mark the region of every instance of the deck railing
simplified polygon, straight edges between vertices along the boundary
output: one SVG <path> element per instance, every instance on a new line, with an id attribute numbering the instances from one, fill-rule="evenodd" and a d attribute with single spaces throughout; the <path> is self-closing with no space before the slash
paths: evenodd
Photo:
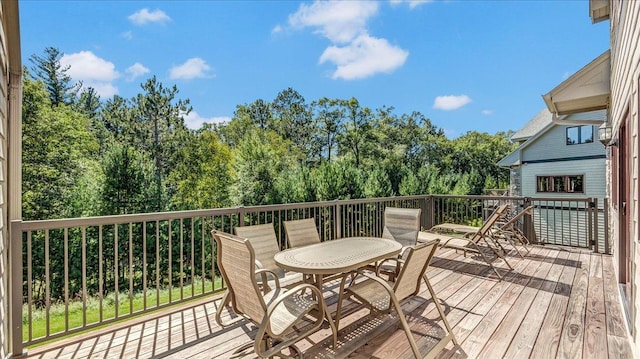
<path id="1" fill-rule="evenodd" d="M 14 314 L 12 321 L 12 340 L 15 356 L 25 347 L 221 291 L 224 287 L 215 262 L 215 244 L 210 234 L 212 228 L 233 232 L 233 227 L 273 222 L 282 249 L 286 248 L 283 221 L 314 217 L 323 241 L 352 236 L 382 236 L 384 209 L 388 206 L 422 209 L 421 225 L 424 230 L 445 221 L 479 226 L 498 204 L 509 202 L 514 213 L 529 205 L 534 205 L 534 213 L 519 224 L 523 231 L 536 242 L 585 247 L 591 247 L 600 252 L 609 253 L 605 215 L 594 200 L 535 199 L 519 197 L 422 195 L 416 196 L 336 201 L 174 212 L 37 221 L 15 221 L 11 223 L 13 257 L 23 260 L 12 260 L 12 273 L 21 273 L 22 280 L 13 276 L 13 309 L 22 308 L 22 316 Z"/>

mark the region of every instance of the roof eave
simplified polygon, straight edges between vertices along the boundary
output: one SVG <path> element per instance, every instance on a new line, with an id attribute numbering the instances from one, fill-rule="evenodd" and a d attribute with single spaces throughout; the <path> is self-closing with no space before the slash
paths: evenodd
<path id="1" fill-rule="evenodd" d="M 608 49 L 607 51 L 575 73 L 546 94 L 542 96 L 546 105 L 555 118 L 558 116 L 604 109 L 608 108 L 610 97 L 610 75 L 611 71 L 610 60 L 610 53 Z"/>

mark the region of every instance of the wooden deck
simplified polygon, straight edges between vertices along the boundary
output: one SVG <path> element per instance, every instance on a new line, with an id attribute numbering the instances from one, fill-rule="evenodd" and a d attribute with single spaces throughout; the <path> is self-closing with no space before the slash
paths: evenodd
<path id="1" fill-rule="evenodd" d="M 427 272 L 461 346 L 454 348 L 451 342 L 439 357 L 470 358 L 632 358 L 631 351 L 615 280 L 612 257 L 593 253 L 586 250 L 537 246 L 523 259 L 513 256 L 507 257 L 514 270 L 509 271 L 503 262 L 495 262 L 505 279 L 499 282 L 486 264 L 471 257 L 465 257 L 451 250 L 439 250 Z M 113 326 L 100 331 L 29 350 L 29 358 L 256 358 L 252 352 L 233 353 L 237 348 L 250 341 L 256 328 L 244 322 L 222 329 L 215 324 L 214 317 L 218 302 L 209 300 Z M 354 358 L 412 358 L 405 335 L 394 318 L 387 316 L 371 318 L 366 310 L 359 310 L 351 303 L 352 313 L 341 322 L 340 343 L 335 352 L 328 346 L 330 331 L 326 329 L 297 344 L 309 358 L 349 357 Z M 435 307 L 423 283 L 424 295 L 405 303 L 404 308 L 418 345 L 425 354 L 434 339 L 443 334 Z M 327 283 L 327 299 L 334 310 L 338 282 Z"/>

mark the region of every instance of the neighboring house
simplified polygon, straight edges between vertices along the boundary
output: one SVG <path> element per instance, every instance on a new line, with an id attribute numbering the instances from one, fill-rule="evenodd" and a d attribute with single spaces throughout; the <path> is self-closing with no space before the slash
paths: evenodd
<path id="1" fill-rule="evenodd" d="M 640 303 L 638 289 L 640 285 L 640 180 L 640 25 L 640 1 L 600 0 L 589 0 L 590 17 L 594 23 L 610 19 L 610 53 L 598 58 L 545 95 L 544 99 L 554 118 L 573 113 L 601 109 L 607 109 L 607 119 L 599 129 L 599 139 L 608 146 L 609 162 L 607 168 L 607 192 L 609 196 L 609 226 L 611 233 L 613 253 L 617 258 L 615 272 L 619 284 L 621 301 L 626 305 L 629 327 L 632 337 L 635 356 L 640 355 Z M 609 345 L 616 345 L 615 338 L 622 333 L 613 333 L 607 337 Z"/>
<path id="2" fill-rule="evenodd" d="M 567 126 L 553 122 L 551 112 L 544 108 L 520 130 L 512 136 L 511 140 L 519 145 L 514 151 L 498 162 L 498 166 L 510 168 L 510 196 L 569 198 L 604 198 L 606 186 L 605 175 L 605 148 L 597 139 L 597 127 L 590 124 Z M 563 117 L 564 120 L 580 121 L 586 123 L 590 121 L 604 121 L 607 113 L 601 110 L 592 112 L 575 114 Z"/>
<path id="3" fill-rule="evenodd" d="M 593 123 L 602 123 L 606 117 L 606 111 L 601 110 L 562 116 L 554 122 L 552 113 L 544 108 L 520 130 L 512 136 L 511 140 L 519 145 L 514 151 L 498 162 L 498 166 L 510 168 L 510 195 L 537 198 L 552 198 L 561 200 L 540 202 L 536 206 L 533 218 L 538 242 L 561 244 L 577 243 L 589 237 L 586 212 L 589 198 L 597 200 L 599 210 L 603 213 L 606 188 L 606 155 L 605 148 L 597 139 L 597 128 Z M 597 241 L 599 251 L 605 250 L 605 233 L 600 230 Z M 558 123 L 568 121 L 579 124 L 568 126 Z M 598 216 L 602 222 L 598 224 L 604 229 L 604 216 Z"/>

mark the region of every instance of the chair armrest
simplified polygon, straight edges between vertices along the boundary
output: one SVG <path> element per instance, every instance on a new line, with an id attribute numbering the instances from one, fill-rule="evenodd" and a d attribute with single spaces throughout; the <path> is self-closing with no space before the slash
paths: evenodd
<path id="1" fill-rule="evenodd" d="M 279 279 L 274 271 L 267 269 L 259 269 L 254 272 L 256 276 L 257 275 L 262 275 L 262 276 L 265 280 L 267 274 L 273 276 L 276 287 L 276 289 L 280 289 L 281 288 Z M 265 284 L 266 286 L 266 279 L 264 285 Z"/>
<path id="2" fill-rule="evenodd" d="M 257 269 L 263 269 L 264 267 L 262 263 L 257 259 L 255 259 L 254 262 Z"/>
<path id="3" fill-rule="evenodd" d="M 399 257 L 397 258 L 389 258 L 382 260 L 377 263 L 376 262 L 375 271 L 376 275 L 380 276 L 380 271 L 382 266 L 385 262 L 390 261 L 396 262 L 395 266 L 396 266 L 397 269 L 399 265 L 405 261 Z M 360 270 L 357 271 L 360 272 Z"/>

